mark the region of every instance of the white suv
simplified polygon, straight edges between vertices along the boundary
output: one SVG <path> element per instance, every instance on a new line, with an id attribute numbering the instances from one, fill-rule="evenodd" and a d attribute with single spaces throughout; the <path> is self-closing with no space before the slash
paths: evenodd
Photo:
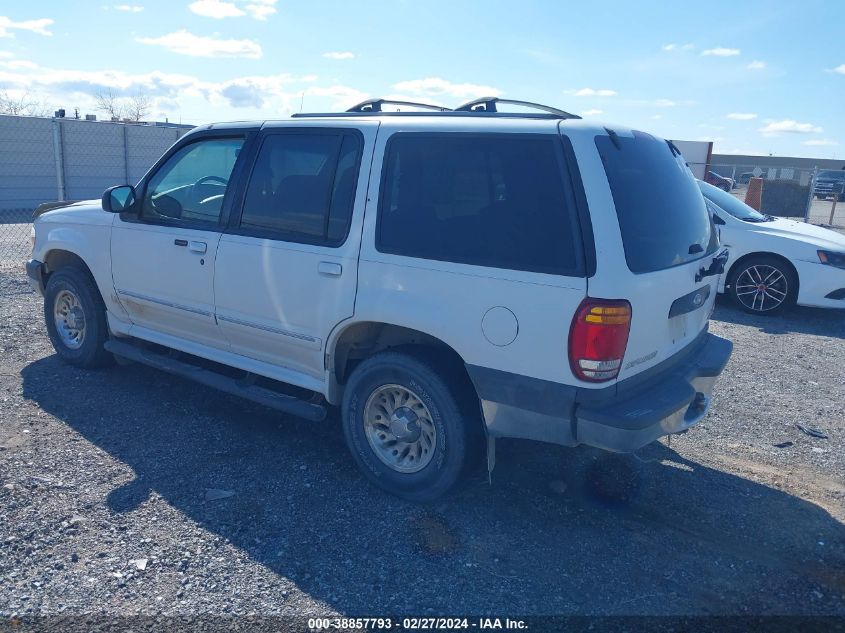
<path id="1" fill-rule="evenodd" d="M 315 420 L 323 419 L 329 406 L 340 407 L 345 435 L 354 459 L 370 479 L 388 491 L 412 500 L 430 500 L 446 492 L 485 448 L 492 468 L 496 437 L 528 438 L 568 446 L 586 444 L 614 451 L 632 451 L 664 435 L 685 431 L 706 413 L 713 384 L 729 359 L 731 343 L 706 332 L 724 256 L 694 177 L 672 143 L 632 129 L 600 127 L 553 108 L 511 101 L 540 111 L 501 113 L 497 99 L 484 99 L 447 111 L 382 112 L 383 100 L 370 100 L 345 113 L 302 115 L 289 120 L 201 126 L 180 139 L 137 185 L 110 188 L 100 201 L 73 204 L 36 217 L 33 256 L 27 267 L 33 285 L 44 294 L 47 330 L 58 355 L 74 365 L 93 368 L 122 356 Z"/>

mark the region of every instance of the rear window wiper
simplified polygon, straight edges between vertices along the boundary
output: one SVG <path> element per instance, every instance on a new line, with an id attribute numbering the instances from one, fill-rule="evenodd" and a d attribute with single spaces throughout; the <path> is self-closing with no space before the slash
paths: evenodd
<path id="1" fill-rule="evenodd" d="M 604 128 L 615 147 L 619 150 L 623 149 L 622 148 L 621 142 L 617 133 L 613 130 L 606 127 Z"/>

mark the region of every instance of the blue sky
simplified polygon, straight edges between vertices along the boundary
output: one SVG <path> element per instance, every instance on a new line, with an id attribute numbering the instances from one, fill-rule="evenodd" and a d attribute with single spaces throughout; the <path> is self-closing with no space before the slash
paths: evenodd
<path id="1" fill-rule="evenodd" d="M 602 121 L 615 122 L 679 140 L 714 140 L 716 153 L 748 153 L 840 158 L 845 156 L 845 4 L 842 0 L 695 2 L 612 2 L 385 0 L 378 2 L 262 0 L 120 0 L 113 2 L 0 0 L 0 92 L 38 102 L 42 108 L 96 113 L 94 95 L 111 90 L 118 96 L 146 93 L 153 101 L 153 118 L 194 123 L 236 119 L 279 118 L 300 110 L 323 111 L 347 107 L 369 96 L 394 96 L 451 105 L 489 94 L 546 103 Z"/>

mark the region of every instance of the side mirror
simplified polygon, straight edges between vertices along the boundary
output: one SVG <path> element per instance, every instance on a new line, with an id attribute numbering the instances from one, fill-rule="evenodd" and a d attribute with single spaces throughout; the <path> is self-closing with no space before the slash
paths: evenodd
<path id="1" fill-rule="evenodd" d="M 726 224 L 724 220 L 719 216 L 715 214 L 713 214 L 713 218 L 714 224 L 719 225 L 724 225 Z"/>
<path id="2" fill-rule="evenodd" d="M 120 186 L 115 186 L 110 188 L 105 191 L 102 197 L 102 207 L 106 212 L 119 213 L 130 210 L 136 202 L 136 195 L 134 187 L 130 185 L 124 185 Z"/>

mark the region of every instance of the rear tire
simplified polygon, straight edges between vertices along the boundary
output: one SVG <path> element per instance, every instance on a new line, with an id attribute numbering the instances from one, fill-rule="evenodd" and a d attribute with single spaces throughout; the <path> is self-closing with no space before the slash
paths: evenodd
<path id="1" fill-rule="evenodd" d="M 756 256 L 740 262 L 732 271 L 729 279 L 730 295 L 739 308 L 749 313 L 759 315 L 775 315 L 794 306 L 797 300 L 798 286 L 798 279 L 793 269 L 779 258 L 770 256 Z"/>
<path id="2" fill-rule="evenodd" d="M 466 382 L 448 362 L 415 354 L 387 351 L 368 358 L 355 369 L 346 386 L 342 408 L 342 418 L 345 437 L 356 464 L 373 483 L 389 493 L 411 501 L 428 502 L 443 496 L 457 483 L 469 463 L 472 445 L 479 440 L 480 423 L 475 396 L 463 387 Z"/>
<path id="3" fill-rule="evenodd" d="M 104 344 L 108 337 L 108 330 L 105 307 L 95 283 L 88 272 L 73 266 L 66 266 L 51 274 L 45 288 L 44 307 L 44 314 L 49 338 L 56 352 L 63 360 L 72 365 L 83 368 L 94 368 L 109 365 L 114 361 L 112 355 L 104 349 Z"/>

